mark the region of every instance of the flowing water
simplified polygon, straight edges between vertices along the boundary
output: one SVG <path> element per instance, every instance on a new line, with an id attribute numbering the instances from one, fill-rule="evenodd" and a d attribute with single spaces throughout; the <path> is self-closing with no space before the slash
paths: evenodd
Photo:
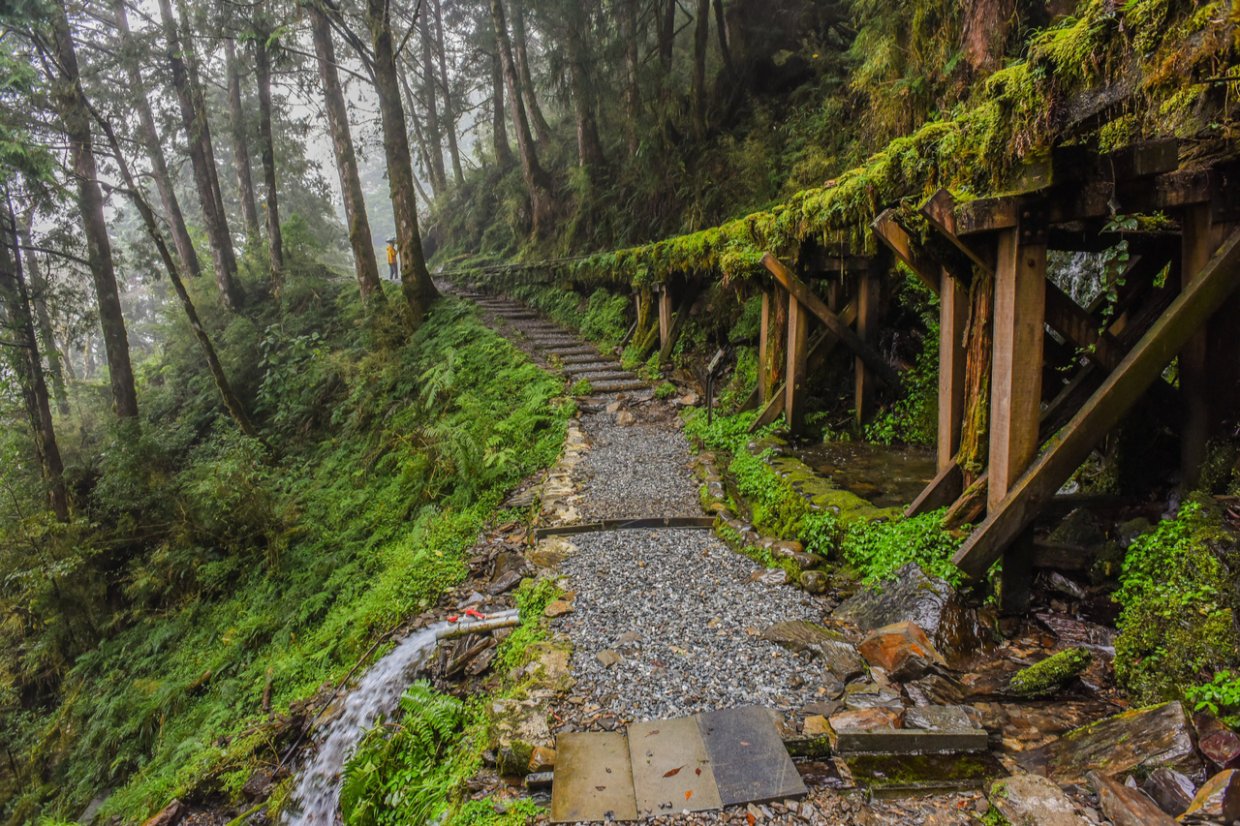
<path id="1" fill-rule="evenodd" d="M 320 732 L 318 748 L 309 757 L 300 770 L 285 818 L 287 826 L 332 826 L 339 823 L 340 774 L 344 764 L 365 732 L 379 716 L 391 714 L 418 669 L 432 652 L 441 633 L 448 627 L 446 623 L 440 623 L 406 637 L 392 651 L 375 663 L 343 701 L 340 711 Z"/>

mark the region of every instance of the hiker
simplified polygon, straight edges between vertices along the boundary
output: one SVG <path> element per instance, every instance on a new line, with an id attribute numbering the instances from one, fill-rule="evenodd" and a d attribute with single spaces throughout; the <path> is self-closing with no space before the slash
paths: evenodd
<path id="1" fill-rule="evenodd" d="M 396 240 L 395 238 L 388 238 L 386 248 L 387 262 L 389 266 L 389 276 L 392 281 L 398 280 L 397 251 L 394 245 Z"/>

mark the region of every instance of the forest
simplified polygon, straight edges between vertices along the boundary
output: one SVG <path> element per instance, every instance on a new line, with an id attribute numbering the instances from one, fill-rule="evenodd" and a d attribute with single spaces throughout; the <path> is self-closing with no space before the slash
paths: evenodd
<path id="1" fill-rule="evenodd" d="M 714 522 L 708 539 L 788 592 L 738 596 L 737 651 L 792 728 L 785 739 L 815 804 L 728 806 L 711 823 L 923 822 L 929 810 L 866 802 L 812 778 L 813 717 L 835 725 L 854 691 L 895 691 L 904 729 L 913 707 L 971 708 L 964 727 L 988 730 L 1002 784 L 1018 757 L 1159 702 L 1183 708 L 1195 768 L 1144 761 L 1108 773 L 1163 806 L 1148 779 L 1173 768 L 1199 823 L 1240 817 L 1240 751 L 1240 351 L 1234 334 L 1240 12 L 1225 0 L 0 0 L 0 824 L 508 824 L 565 821 L 537 778 L 555 768 L 554 735 L 615 730 L 662 712 L 696 714 L 728 706 L 727 679 L 660 699 L 667 660 L 699 650 L 689 641 L 729 590 L 688 596 L 663 618 L 653 673 L 589 611 L 604 582 L 621 604 L 657 569 L 675 581 L 715 550 L 621 533 L 629 544 L 543 553 L 555 526 L 660 517 Z M 383 709 L 363 718 L 320 812 L 298 785 L 349 689 L 419 632 L 474 607 L 508 625 L 433 648 Z M 844 601 L 900 590 L 911 569 L 966 607 L 968 644 L 927 628 L 934 667 L 876 664 L 862 639 L 876 629 L 830 620 Z M 989 787 L 927 802 L 962 822 L 1021 822 L 1006 792 Z M 1056 778 L 1080 813 L 1109 799 L 1084 772 Z M 781 641 L 756 623 L 821 621 L 828 642 Z M 1046 279 L 1003 280 L 1032 244 Z M 540 737 L 512 734 L 514 710 L 534 703 Z M 1034 700 L 1064 704 L 1063 722 L 1026 716 Z M 1036 304 L 1034 322 L 1003 325 Z"/>

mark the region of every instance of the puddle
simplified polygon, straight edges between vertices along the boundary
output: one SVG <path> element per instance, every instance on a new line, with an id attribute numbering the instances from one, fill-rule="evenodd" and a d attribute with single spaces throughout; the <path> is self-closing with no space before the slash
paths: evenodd
<path id="1" fill-rule="evenodd" d="M 914 500 L 936 473 L 936 455 L 928 449 L 909 447 L 890 447 L 859 442 L 827 442 L 815 445 L 791 447 L 788 451 L 807 465 L 818 475 L 829 478 L 835 487 L 847 490 L 881 508 L 905 505 Z"/>

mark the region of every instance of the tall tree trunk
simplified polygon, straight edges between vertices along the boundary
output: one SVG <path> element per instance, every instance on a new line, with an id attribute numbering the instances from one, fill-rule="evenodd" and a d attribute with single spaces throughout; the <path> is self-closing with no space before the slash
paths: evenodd
<path id="1" fill-rule="evenodd" d="M 279 298 L 282 289 L 284 272 L 284 259 L 279 212 L 277 178 L 274 154 L 274 142 L 272 126 L 271 69 L 268 41 L 271 35 L 265 24 L 257 27 L 255 34 L 255 60 L 258 91 L 259 113 L 260 149 L 264 177 L 266 216 L 270 271 L 270 281 L 273 295 Z"/>
<path id="2" fill-rule="evenodd" d="M 517 134 L 517 140 L 524 180 L 530 197 L 533 216 L 532 232 L 535 237 L 541 237 L 542 233 L 550 229 L 554 211 L 551 178 L 540 165 L 524 107 L 521 102 L 520 84 L 506 25 L 502 0 L 490 0 L 491 13 L 508 94 L 508 100 L 512 118 Z"/>
<path id="3" fill-rule="evenodd" d="M 732 58 L 726 21 L 723 5 L 723 0 L 713 0 L 714 11 L 718 42 L 722 59 L 729 76 L 736 80 L 738 75 Z"/>
<path id="4" fill-rule="evenodd" d="M 439 80 L 444 102 L 444 125 L 453 171 L 454 180 L 457 186 L 464 184 L 464 178 L 456 132 L 457 126 L 456 108 L 449 81 L 446 52 L 444 44 L 444 29 L 442 15 L 442 0 L 431 0 L 435 21 L 435 41 L 439 70 Z"/>
<path id="5" fill-rule="evenodd" d="M 676 13 L 678 6 L 678 0 L 658 0 L 657 6 L 658 46 L 659 62 L 662 68 L 662 73 L 665 77 L 670 74 L 672 68 L 674 52 Z"/>
<path id="6" fill-rule="evenodd" d="M 432 281 L 425 261 L 418 224 L 414 177 L 394 51 L 388 0 L 367 0 L 367 20 L 372 40 L 374 80 L 379 104 L 388 169 L 389 185 L 395 220 L 402 290 L 411 312 L 413 325 L 420 325 L 438 293 Z"/>
<path id="7" fill-rule="evenodd" d="M 35 449 L 48 492 L 49 503 L 58 520 L 67 523 L 69 516 L 68 497 L 63 475 L 63 464 L 57 441 L 31 309 L 30 296 L 23 273 L 18 225 L 6 192 L 7 226 L 3 227 L 5 236 L 0 244 L 0 297 L 10 335 L 14 337 L 16 346 L 11 363 L 17 376 L 32 427 Z"/>
<path id="8" fill-rule="evenodd" d="M 201 265 L 189 234 L 167 165 L 158 131 L 147 96 L 147 89 L 135 51 L 137 47 L 133 40 L 128 23 L 125 0 L 113 0 L 113 8 L 124 51 L 124 60 L 130 98 L 136 109 L 140 138 L 145 147 L 166 220 L 169 226 L 178 255 L 188 273 L 193 277 L 201 276 Z"/>
<path id="9" fill-rule="evenodd" d="M 536 90 L 529 63 L 527 30 L 522 0 L 510 0 L 513 31 L 512 40 L 512 51 L 515 59 L 521 96 L 535 135 L 540 146 L 549 146 L 551 139 L 551 131 L 537 98 Z"/>
<path id="10" fill-rule="evenodd" d="M 98 182 L 88 104 L 81 86 L 78 65 L 64 0 L 50 6 L 54 41 L 60 73 L 57 84 L 56 97 L 68 142 L 74 176 L 77 180 L 78 198 L 108 365 L 113 404 L 116 414 L 122 418 L 137 418 L 138 408 L 126 329 L 122 312 L 104 211 L 103 195 Z"/>
<path id="11" fill-rule="evenodd" d="M 424 79 L 427 139 L 425 144 L 429 162 L 428 172 L 431 177 L 433 187 L 437 193 L 442 193 L 447 187 L 446 174 L 443 158 L 443 140 L 439 121 L 434 50 L 433 22 L 424 8 L 420 19 L 415 25 L 419 24 L 423 81 Z"/>
<path id="12" fill-rule="evenodd" d="M 640 146 L 639 129 L 640 118 L 639 51 L 638 21 L 639 17 L 638 0 L 620 0 L 621 34 L 624 47 L 625 80 L 624 91 L 624 104 L 625 112 L 624 125 L 627 151 L 630 157 L 636 157 Z"/>
<path id="13" fill-rule="evenodd" d="M 589 23 L 581 3 L 571 3 L 568 24 L 565 28 L 565 42 L 568 61 L 571 94 L 573 99 L 580 166 L 593 178 L 605 162 L 594 115 L 593 98 L 586 63 L 586 34 L 589 29 Z"/>
<path id="14" fill-rule="evenodd" d="M 420 120 L 415 114 L 418 106 L 418 99 L 409 85 L 408 78 L 412 71 L 400 72 L 399 78 L 407 113 L 409 111 L 408 124 L 413 128 L 413 148 L 417 151 L 416 160 L 426 172 L 426 176 L 431 185 L 432 193 L 428 195 L 419 178 L 415 174 L 414 181 L 419 199 L 428 204 L 432 203 L 441 191 L 432 169 L 430 148 Z"/>
<path id="15" fill-rule="evenodd" d="M 693 133 L 698 140 L 704 139 L 706 132 L 706 59 L 709 34 L 710 0 L 697 0 L 694 37 L 694 56 L 691 92 L 691 109 Z"/>
<path id="16" fill-rule="evenodd" d="M 512 165 L 515 160 L 509 145 L 506 125 L 504 79 L 498 45 L 498 38 L 495 39 L 496 47 L 491 59 L 491 79 L 492 97 L 491 101 L 492 117 L 492 131 L 493 147 L 497 164 L 501 168 L 506 168 Z"/>
<path id="17" fill-rule="evenodd" d="M 204 354 L 210 373 L 227 411 L 244 435 L 266 443 L 253 425 L 240 399 L 233 390 L 209 336 L 199 318 L 172 256 L 163 238 L 153 211 L 138 189 L 115 132 L 108 121 L 95 112 L 96 119 L 108 139 L 125 186 L 125 193 L 138 211 L 149 237 L 157 251 L 195 337 Z"/>
<path id="18" fill-rule="evenodd" d="M 256 199 L 241 90 L 240 69 L 233 40 L 225 39 L 225 46 L 229 117 L 240 204 L 248 244 L 253 244 L 262 236 L 257 212 Z M 116 0 L 119 4 L 125 0 Z"/>
<path id="19" fill-rule="evenodd" d="M 236 282 L 237 265 L 231 239 L 219 194 L 218 179 L 210 146 L 210 133 L 205 111 L 200 106 L 185 57 L 190 53 L 187 49 L 184 53 L 176 19 L 173 15 L 170 0 L 158 0 L 167 46 L 169 63 L 187 140 L 187 147 L 194 173 L 196 187 L 213 256 L 217 287 L 225 306 L 236 311 L 241 305 L 242 297 Z"/>
<path id="20" fill-rule="evenodd" d="M 315 2 L 307 5 L 318 65 L 319 75 L 324 94 L 328 128 L 331 136 L 342 193 L 349 235 L 355 262 L 355 272 L 362 298 L 366 302 L 383 300 L 375 253 L 359 175 L 354 145 L 351 136 L 346 105 L 336 66 L 336 58 L 329 21 L 319 4 Z"/>
<path id="21" fill-rule="evenodd" d="M 28 212 L 17 225 L 19 240 L 22 249 L 31 250 L 30 254 L 22 259 L 24 272 L 28 273 L 30 301 L 33 306 L 39 340 L 46 357 L 54 396 L 58 410 L 63 415 L 68 415 L 69 409 L 65 381 L 64 366 L 56 341 L 47 302 L 48 283 L 43 278 L 33 246 L 31 227 L 31 216 Z"/>

